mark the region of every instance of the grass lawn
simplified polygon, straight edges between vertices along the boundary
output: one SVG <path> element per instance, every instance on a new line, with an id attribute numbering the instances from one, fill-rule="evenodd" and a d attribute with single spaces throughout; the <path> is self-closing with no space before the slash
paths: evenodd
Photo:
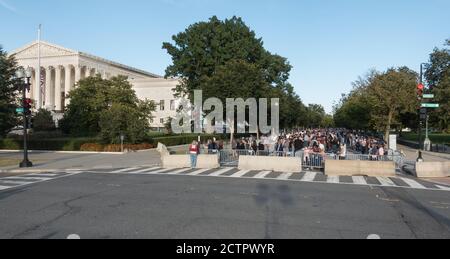
<path id="1" fill-rule="evenodd" d="M 450 134 L 430 134 L 429 136 L 432 143 L 437 144 L 450 144 Z M 402 139 L 408 140 L 411 141 L 416 141 L 417 143 L 418 138 L 418 134 L 414 133 L 403 133 L 402 135 Z M 422 138 L 425 138 L 425 133 L 423 133 Z"/>
<path id="2" fill-rule="evenodd" d="M 6 167 L 10 166 L 17 165 L 22 161 L 18 159 L 10 159 L 0 158 L 0 167 Z"/>

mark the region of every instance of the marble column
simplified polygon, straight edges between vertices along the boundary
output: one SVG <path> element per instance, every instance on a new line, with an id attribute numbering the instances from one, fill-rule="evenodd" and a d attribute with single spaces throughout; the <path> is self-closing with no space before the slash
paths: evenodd
<path id="1" fill-rule="evenodd" d="M 61 103 L 61 88 L 62 90 L 61 83 L 61 76 L 62 70 L 60 66 L 56 66 L 55 71 L 55 91 L 54 96 L 55 104 L 54 106 L 56 111 L 60 111 L 62 110 Z"/>
<path id="2" fill-rule="evenodd" d="M 85 78 L 87 78 L 91 76 L 91 69 L 92 68 L 86 67 L 85 72 Z"/>
<path id="3" fill-rule="evenodd" d="M 80 81 L 81 77 L 81 68 L 79 66 L 75 66 L 75 84 L 79 83 L 77 82 Z"/>
<path id="4" fill-rule="evenodd" d="M 34 90 L 36 82 L 36 74 L 33 68 L 32 72 L 32 76 L 30 84 L 31 82 L 32 85 L 30 86 L 30 90 L 31 91 L 27 92 L 27 98 L 35 99 L 34 98 Z"/>
<path id="5" fill-rule="evenodd" d="M 47 67 L 45 71 L 45 106 L 48 110 L 52 110 L 51 98 L 52 76 L 52 71 L 51 67 Z"/>
<path id="6" fill-rule="evenodd" d="M 71 78 L 72 72 L 71 74 L 72 68 L 70 65 L 68 65 L 64 67 L 65 71 L 65 79 L 64 92 L 66 97 L 72 89 L 72 82 Z M 65 105 L 67 106 L 70 102 L 70 100 L 69 99 L 65 99 Z M 64 106 L 63 109 L 65 108 Z"/>

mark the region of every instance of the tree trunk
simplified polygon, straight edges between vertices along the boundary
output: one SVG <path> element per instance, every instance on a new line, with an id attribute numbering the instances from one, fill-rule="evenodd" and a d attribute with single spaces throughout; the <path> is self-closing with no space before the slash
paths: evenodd
<path id="1" fill-rule="evenodd" d="M 390 110 L 388 115 L 388 119 L 385 132 L 385 142 L 388 144 L 387 149 L 390 146 L 389 139 L 390 132 L 392 120 L 393 118 L 393 114 L 392 110 Z"/>

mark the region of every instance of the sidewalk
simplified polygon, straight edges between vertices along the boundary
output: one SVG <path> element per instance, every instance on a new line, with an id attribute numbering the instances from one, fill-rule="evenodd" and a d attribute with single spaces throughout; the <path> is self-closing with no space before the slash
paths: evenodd
<path id="1" fill-rule="evenodd" d="M 150 150 L 148 151 L 144 151 L 121 154 L 92 154 L 45 152 L 34 152 L 29 154 L 29 158 L 33 163 L 33 168 L 25 169 L 22 171 L 31 171 L 35 170 L 39 171 L 52 170 L 84 170 L 118 168 L 152 165 L 157 165 L 161 163 L 160 156 L 156 150 Z M 22 152 L 4 152 L 0 151 L 0 160 L 21 161 L 23 157 Z M 0 167 L 0 173 L 21 170 L 18 165 Z"/>
<path id="2" fill-rule="evenodd" d="M 422 151 L 422 156 L 425 162 L 443 162 L 450 161 L 450 154 L 440 153 L 430 152 L 426 151 Z M 418 157 L 418 150 L 405 146 L 401 145 L 397 145 L 398 150 L 403 152 L 406 156 L 407 160 L 411 161 L 415 161 Z"/>
<path id="3" fill-rule="evenodd" d="M 403 169 L 411 175 L 415 175 L 415 162 L 418 156 L 418 150 L 402 145 L 397 145 L 398 149 L 403 152 L 406 156 L 407 161 L 406 165 Z M 450 161 L 450 154 L 436 153 L 432 152 L 422 151 L 422 157 L 425 162 L 445 162 Z M 422 180 L 424 180 L 435 183 L 447 186 L 450 186 L 450 178 L 426 178 Z"/>

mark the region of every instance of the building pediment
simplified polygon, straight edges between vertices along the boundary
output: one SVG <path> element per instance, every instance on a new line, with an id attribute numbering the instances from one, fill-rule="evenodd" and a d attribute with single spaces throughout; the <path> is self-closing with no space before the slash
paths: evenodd
<path id="1" fill-rule="evenodd" d="M 79 54 L 77 51 L 70 50 L 60 46 L 40 41 L 40 53 L 42 58 L 49 57 L 54 57 L 71 56 Z M 34 42 L 20 49 L 13 51 L 11 54 L 15 55 L 16 59 L 24 59 L 37 58 L 38 54 L 38 42 Z"/>

